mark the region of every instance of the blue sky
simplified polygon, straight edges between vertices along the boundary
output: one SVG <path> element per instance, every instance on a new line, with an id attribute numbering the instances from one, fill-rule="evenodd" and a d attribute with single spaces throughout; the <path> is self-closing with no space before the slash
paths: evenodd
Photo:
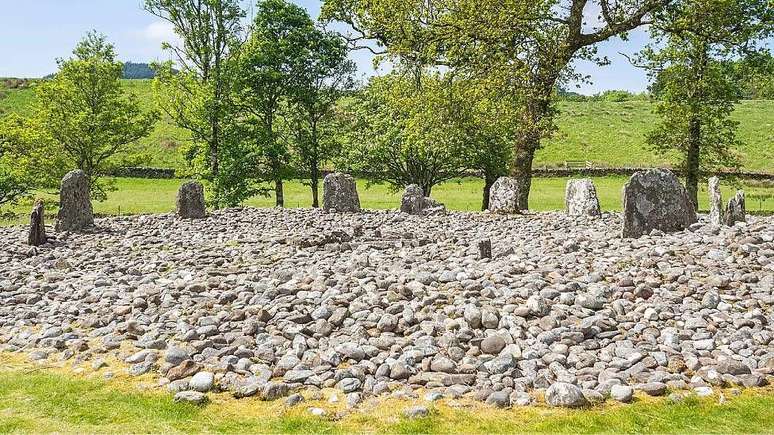
<path id="1" fill-rule="evenodd" d="M 170 28 L 158 19 L 142 10 L 142 0 L 29 0 L 25 3 L 18 0 L 0 0 L 0 77 L 41 77 L 56 70 L 56 58 L 69 56 L 76 43 L 87 31 L 94 29 L 106 35 L 115 46 L 122 60 L 145 61 L 162 60 L 168 57 L 160 48 L 161 42 L 174 36 Z M 579 71 L 592 77 L 593 83 L 581 85 L 580 92 L 588 94 L 608 89 L 624 89 L 642 92 L 647 86 L 647 78 L 643 72 L 631 66 L 618 52 L 635 53 L 647 42 L 647 35 L 642 30 L 632 33 L 630 41 L 612 40 L 600 45 L 600 53 L 609 57 L 613 64 L 602 68 L 586 62 L 577 65 Z M 365 51 L 353 54 L 362 75 L 373 74 L 370 57 Z M 320 0 L 295 0 L 315 17 L 319 14 Z"/>

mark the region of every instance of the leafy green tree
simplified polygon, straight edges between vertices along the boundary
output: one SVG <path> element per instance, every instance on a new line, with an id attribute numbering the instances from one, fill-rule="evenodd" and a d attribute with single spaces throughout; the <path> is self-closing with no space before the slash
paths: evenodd
<path id="1" fill-rule="evenodd" d="M 99 199 L 104 199 L 107 185 L 100 179 L 121 162 L 120 157 L 129 157 L 130 145 L 149 134 L 158 116 L 154 111 L 143 112 L 136 96 L 125 91 L 121 84 L 123 65 L 117 61 L 114 46 L 107 42 L 105 36 L 91 32 L 75 47 L 73 59 L 59 60 L 59 71 L 52 79 L 42 82 L 36 88 L 36 97 L 33 114 L 30 120 L 24 123 L 25 127 L 36 131 L 16 135 L 20 143 L 40 142 L 29 146 L 32 154 L 63 157 L 65 163 L 54 170 L 58 179 L 71 168 L 78 168 L 84 171 L 89 180 L 93 195 Z"/>
<path id="2" fill-rule="evenodd" d="M 356 68 L 354 63 L 347 58 L 348 53 L 346 45 L 337 35 L 321 30 L 312 31 L 307 51 L 298 71 L 297 80 L 290 95 L 290 110 L 287 117 L 287 122 L 292 139 L 291 143 L 301 170 L 308 175 L 312 196 L 312 207 L 319 208 L 319 182 L 322 164 L 332 158 L 342 148 L 336 134 L 335 109 L 337 101 L 354 87 L 353 74 Z"/>
<path id="3" fill-rule="evenodd" d="M 767 0 L 686 0 L 673 4 L 656 14 L 651 30 L 654 43 L 643 51 L 644 64 L 659 81 L 659 102 L 656 110 L 662 121 L 648 134 L 647 141 L 656 151 L 667 154 L 677 152 L 681 160 L 680 166 L 685 175 L 686 187 L 694 206 L 698 207 L 698 184 L 702 170 L 708 171 L 721 167 L 735 167 L 739 164 L 734 151 L 741 143 L 736 134 L 738 123 L 730 117 L 741 94 L 741 90 L 729 62 L 735 58 L 756 51 L 756 45 L 771 32 L 774 14 Z"/>
<path id="4" fill-rule="evenodd" d="M 521 183 L 519 207 L 527 209 L 534 156 L 544 139 L 556 129 L 554 121 L 556 114 L 555 102 L 557 85 L 571 79 L 582 79 L 572 68 L 573 61 L 590 59 L 604 65 L 607 60 L 596 55 L 596 45 L 615 36 L 621 36 L 647 22 L 651 14 L 676 0 L 324 0 L 323 18 L 348 23 L 352 30 L 349 39 L 353 46 L 364 48 L 386 55 L 398 63 L 425 65 L 429 64 L 451 66 L 460 73 L 465 71 L 475 76 L 495 76 L 506 79 L 512 85 L 506 89 L 519 89 L 520 132 L 514 148 L 511 172 Z"/>
<path id="5" fill-rule="evenodd" d="M 220 171 L 220 150 L 224 140 L 224 122 L 229 112 L 229 91 L 233 83 L 233 78 L 227 67 L 228 58 L 238 50 L 242 28 L 241 21 L 245 14 L 237 0 L 144 0 L 145 9 L 152 14 L 172 24 L 175 32 L 182 39 L 179 45 L 165 43 L 163 47 L 174 55 L 176 61 L 155 65 L 157 75 L 154 84 L 161 108 L 173 121 L 176 125 L 191 132 L 193 141 L 185 156 L 196 173 L 204 179 L 216 180 Z M 216 193 L 213 203 L 218 206 L 220 201 Z"/>
<path id="6" fill-rule="evenodd" d="M 34 179 L 29 170 L 31 166 L 29 161 L 31 157 L 26 153 L 20 152 L 18 144 L 18 124 L 24 120 L 17 116 L 10 115 L 0 119 L 0 205 L 11 204 L 24 197 L 29 195 L 34 186 Z"/>

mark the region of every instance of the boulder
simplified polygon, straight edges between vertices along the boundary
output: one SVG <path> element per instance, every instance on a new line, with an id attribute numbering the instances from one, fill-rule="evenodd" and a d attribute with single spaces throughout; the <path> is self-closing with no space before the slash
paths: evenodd
<path id="1" fill-rule="evenodd" d="M 635 173 L 623 188 L 623 222 L 622 237 L 627 238 L 635 238 L 648 234 L 653 230 L 659 230 L 665 232 L 677 232 L 685 229 L 697 221 L 695 209 L 684 187 L 671 171 L 663 169 L 655 169 Z"/>
<path id="2" fill-rule="evenodd" d="M 595 186 L 592 180 L 588 179 L 579 179 L 577 180 L 568 180 L 566 187 L 566 195 L 565 200 L 567 213 L 572 216 L 583 216 L 581 215 L 596 217 L 601 215 L 601 210 Z"/>
<path id="3" fill-rule="evenodd" d="M 28 244 L 31 246 L 39 246 L 47 242 L 44 219 L 44 205 L 41 200 L 37 200 L 33 208 L 30 218 L 30 225 L 28 237 Z"/>
<path id="4" fill-rule="evenodd" d="M 59 232 L 66 231 L 78 231 L 94 226 L 93 210 L 90 197 L 90 187 L 88 179 L 85 173 L 79 169 L 66 174 L 62 181 L 60 191 L 60 206 L 55 227 L 55 231 Z"/>
<path id="5" fill-rule="evenodd" d="M 545 398 L 548 405 L 556 407 L 578 408 L 588 406 L 589 403 L 583 394 L 582 390 L 578 386 L 568 383 L 558 382 L 551 385 L 546 391 Z"/>
<path id="6" fill-rule="evenodd" d="M 711 225 L 719 226 L 722 224 L 723 214 L 722 196 L 720 186 L 720 181 L 718 177 L 711 177 L 708 182 L 708 188 L 710 207 L 709 217 Z"/>
<path id="7" fill-rule="evenodd" d="M 176 212 L 179 217 L 186 219 L 200 219 L 206 217 L 206 211 L 204 195 L 204 188 L 202 184 L 196 181 L 190 181 L 183 184 L 179 189 L 176 201 Z"/>
<path id="8" fill-rule="evenodd" d="M 723 220 L 726 225 L 732 226 L 737 222 L 746 222 L 746 216 L 745 195 L 743 190 L 739 190 L 734 197 L 730 199 L 724 213 Z"/>
<path id="9" fill-rule="evenodd" d="M 360 212 L 361 208 L 355 180 L 351 175 L 340 173 L 333 173 L 326 176 L 323 183 L 324 192 L 323 203 L 324 210 L 338 212 Z"/>
<path id="10" fill-rule="evenodd" d="M 416 215 L 427 215 L 444 211 L 446 206 L 428 197 L 425 197 L 423 190 L 420 186 L 413 184 L 408 186 L 407 186 L 402 198 L 400 210 L 405 213 Z"/>
<path id="11" fill-rule="evenodd" d="M 510 214 L 519 213 L 518 198 L 520 189 L 518 179 L 510 177 L 501 177 L 491 186 L 490 194 L 489 211 L 493 213 Z"/>

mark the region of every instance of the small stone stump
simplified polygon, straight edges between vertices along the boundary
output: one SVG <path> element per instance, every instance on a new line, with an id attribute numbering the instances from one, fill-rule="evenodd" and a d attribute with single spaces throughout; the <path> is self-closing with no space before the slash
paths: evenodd
<path id="1" fill-rule="evenodd" d="M 718 177 L 714 176 L 708 180 L 708 190 L 710 206 L 710 212 L 709 216 L 711 225 L 720 226 L 723 221 L 723 211 L 722 196 L 720 186 L 720 181 Z"/>
<path id="2" fill-rule="evenodd" d="M 508 214 L 521 213 L 518 204 L 518 198 L 520 189 L 518 179 L 510 177 L 501 177 L 491 186 L 490 195 L 489 210 L 493 213 Z"/>
<path id="3" fill-rule="evenodd" d="M 569 180 L 566 186 L 566 198 L 565 198 L 567 213 L 572 216 L 586 216 L 597 217 L 601 215 L 601 210 L 595 186 L 591 179 L 578 179 L 576 180 Z"/>
<path id="4" fill-rule="evenodd" d="M 33 208 L 30 218 L 30 225 L 28 239 L 28 244 L 31 246 L 40 246 L 46 243 L 47 239 L 44 220 L 44 205 L 42 200 L 37 200 Z"/>
<path id="5" fill-rule="evenodd" d="M 183 184 L 179 189 L 176 200 L 176 212 L 179 217 L 186 219 L 200 219 L 206 217 L 206 209 L 204 195 L 204 187 L 200 182 L 194 181 L 190 181 Z"/>
<path id="6" fill-rule="evenodd" d="M 55 227 L 55 231 L 59 232 L 66 231 L 78 231 L 94 226 L 93 210 L 90 195 L 90 187 L 88 179 L 84 172 L 80 170 L 76 170 L 66 174 L 62 181 L 60 191 L 60 206 Z"/>
<path id="7" fill-rule="evenodd" d="M 326 176 L 323 183 L 323 208 L 327 211 L 356 213 L 361 211 L 360 203 L 355 179 L 351 175 L 340 173 L 334 173 Z"/>
<path id="8" fill-rule="evenodd" d="M 725 225 L 732 226 L 737 222 L 746 222 L 746 213 L 745 196 L 744 191 L 738 190 L 734 197 L 730 199 L 726 208 L 723 218 Z"/>
<path id="9" fill-rule="evenodd" d="M 622 237 L 627 238 L 635 238 L 648 234 L 653 230 L 659 230 L 665 232 L 674 232 L 681 231 L 697 221 L 695 210 L 685 188 L 671 171 L 662 169 L 636 172 L 623 188 L 623 222 Z"/>
<path id="10" fill-rule="evenodd" d="M 429 197 L 425 197 L 423 190 L 420 186 L 413 184 L 408 186 L 407 186 L 401 201 L 401 211 L 412 215 L 427 215 L 439 212 L 443 212 L 446 207 L 442 204 Z"/>
<path id="11" fill-rule="evenodd" d="M 492 246 L 491 239 L 483 239 L 478 242 L 479 255 L 480 259 L 492 259 Z"/>

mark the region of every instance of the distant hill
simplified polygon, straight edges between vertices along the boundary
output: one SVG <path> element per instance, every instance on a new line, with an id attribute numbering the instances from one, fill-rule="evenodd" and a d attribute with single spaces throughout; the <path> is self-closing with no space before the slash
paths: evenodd
<path id="1" fill-rule="evenodd" d="M 155 73 L 148 63 L 143 63 L 126 62 L 124 65 L 123 78 L 132 80 L 135 79 L 151 79 L 155 77 Z"/>

